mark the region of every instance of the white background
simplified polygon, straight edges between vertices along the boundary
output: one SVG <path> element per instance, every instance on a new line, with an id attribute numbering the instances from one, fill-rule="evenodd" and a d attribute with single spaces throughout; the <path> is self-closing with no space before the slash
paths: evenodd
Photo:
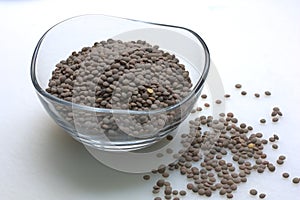
<path id="1" fill-rule="evenodd" d="M 118 200 L 123 199 L 154 199 L 151 190 L 154 180 L 147 182 L 141 180 L 141 175 L 121 173 L 106 167 L 93 158 L 82 145 L 76 142 L 55 124 L 43 109 L 37 98 L 29 76 L 29 72 L 32 53 L 39 38 L 48 28 L 60 21 L 75 15 L 97 13 L 154 22 L 185 26 L 197 32 L 207 43 L 213 60 L 221 76 L 226 92 L 231 93 L 232 97 L 227 103 L 228 112 L 233 110 L 242 121 L 251 123 L 257 131 L 261 131 L 267 136 L 276 132 L 280 137 L 278 150 L 267 149 L 271 160 L 275 160 L 278 155 L 283 154 L 287 156 L 286 165 L 277 167 L 276 173 L 266 173 L 262 175 L 253 174 L 247 183 L 242 185 L 235 194 L 236 199 L 258 199 L 249 196 L 247 192 L 253 187 L 267 194 L 267 199 L 297 199 L 300 195 L 300 184 L 294 185 L 290 180 L 283 180 L 280 175 L 285 170 L 293 176 L 300 176 L 300 161 L 299 150 L 300 140 L 299 123 L 300 81 L 299 76 L 300 58 L 300 1 L 263 0 L 235 1 L 174 1 L 153 0 L 149 1 L 86 0 L 81 1 L 26 0 L 0 0 L 0 89 L 1 93 L 0 116 L 0 200 L 39 199 L 98 199 Z M 259 124 L 258 120 L 263 117 L 270 121 L 269 113 L 274 105 L 279 106 L 285 115 L 276 126 L 269 122 L 264 126 Z M 247 97 L 241 97 L 234 88 L 236 82 L 242 83 L 244 88 L 248 93 Z M 262 93 L 266 90 L 273 91 L 270 99 L 263 96 L 258 100 L 253 97 L 254 92 Z M 184 178 L 176 175 L 174 179 L 176 189 L 184 186 Z M 199 199 L 194 194 L 183 199 Z M 212 199 L 226 199 L 213 194 Z"/>

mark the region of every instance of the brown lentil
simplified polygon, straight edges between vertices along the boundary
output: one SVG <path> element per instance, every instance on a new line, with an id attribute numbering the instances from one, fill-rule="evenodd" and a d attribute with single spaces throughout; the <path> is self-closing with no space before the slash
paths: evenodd
<path id="1" fill-rule="evenodd" d="M 243 86 L 241 84 L 237 84 L 234 86 L 238 89 L 239 89 Z"/>
<path id="2" fill-rule="evenodd" d="M 300 182 L 300 178 L 296 177 L 292 179 L 292 181 L 294 184 L 298 184 Z"/>
<path id="3" fill-rule="evenodd" d="M 285 160 L 286 158 L 286 156 L 282 155 L 280 155 L 278 159 L 281 160 Z"/>
<path id="4" fill-rule="evenodd" d="M 152 192 L 154 194 L 156 194 L 160 192 L 160 189 L 153 189 Z"/>
<path id="5" fill-rule="evenodd" d="M 266 194 L 262 193 L 260 195 L 259 193 L 259 198 L 264 199 L 266 196 Z"/>
<path id="6" fill-rule="evenodd" d="M 143 178 L 145 180 L 149 180 L 150 179 L 150 175 L 144 175 Z"/>
<path id="7" fill-rule="evenodd" d="M 173 140 L 173 136 L 172 135 L 168 135 L 167 134 L 166 139 L 170 141 Z"/>
<path id="8" fill-rule="evenodd" d="M 202 94 L 201 97 L 202 99 L 206 99 L 207 97 L 207 95 L 206 94 Z"/>
<path id="9" fill-rule="evenodd" d="M 202 107 L 198 107 L 197 106 L 196 111 L 200 111 L 198 112 L 202 111 Z"/>
<path id="10" fill-rule="evenodd" d="M 186 191 L 184 190 L 182 190 L 178 193 L 182 196 L 185 196 L 186 195 Z"/>
<path id="11" fill-rule="evenodd" d="M 218 100 L 215 101 L 216 104 L 221 104 L 222 102 L 222 101 L 218 99 Z"/>
<path id="12" fill-rule="evenodd" d="M 264 119 L 260 119 L 260 123 L 264 124 L 265 122 L 266 124 L 266 120 Z"/>
<path id="13" fill-rule="evenodd" d="M 289 173 L 285 172 L 282 174 L 283 178 L 288 178 L 289 177 Z"/>
<path id="14" fill-rule="evenodd" d="M 284 161 L 279 159 L 275 162 L 278 162 L 276 163 L 280 165 L 284 164 Z"/>
<path id="15" fill-rule="evenodd" d="M 265 91 L 265 95 L 268 96 L 272 95 L 271 94 L 271 92 L 269 91 Z"/>
<path id="16" fill-rule="evenodd" d="M 156 184 L 158 187 L 163 187 L 165 182 L 164 179 L 161 179 L 157 181 Z"/>
<path id="17" fill-rule="evenodd" d="M 279 120 L 279 118 L 275 117 L 273 117 L 272 120 L 272 122 L 278 122 Z"/>
<path id="18" fill-rule="evenodd" d="M 250 194 L 254 196 L 258 194 L 256 193 L 258 193 L 256 189 L 251 189 L 249 192 Z"/>
<path id="19" fill-rule="evenodd" d="M 174 195 L 178 195 L 178 190 L 173 190 L 172 193 Z"/>

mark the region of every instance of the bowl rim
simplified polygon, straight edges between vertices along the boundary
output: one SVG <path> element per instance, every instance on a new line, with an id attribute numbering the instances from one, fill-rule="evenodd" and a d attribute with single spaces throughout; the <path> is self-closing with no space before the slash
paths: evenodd
<path id="1" fill-rule="evenodd" d="M 210 54 L 207 46 L 203 39 L 194 31 L 185 27 L 173 25 L 151 22 L 127 18 L 118 17 L 114 16 L 99 14 L 85 14 L 83 15 L 79 15 L 71 17 L 59 22 L 48 29 L 42 36 L 39 40 L 35 48 L 31 61 L 31 65 L 30 74 L 32 82 L 38 94 L 50 100 L 65 106 L 69 106 L 76 109 L 88 111 L 93 112 L 105 113 L 128 114 L 156 114 L 164 112 L 164 113 L 175 109 L 183 105 L 193 97 L 193 94 L 197 94 L 201 89 L 208 75 L 210 67 Z M 193 90 L 183 99 L 180 102 L 162 109 L 152 110 L 139 111 L 133 110 L 111 109 L 107 108 L 99 108 L 82 105 L 67 101 L 54 96 L 46 92 L 39 84 L 36 77 L 36 62 L 39 52 L 40 47 L 42 43 L 48 32 L 49 32 L 54 28 L 59 25 L 63 23 L 73 19 L 87 16 L 100 16 L 114 18 L 116 19 L 125 20 L 142 23 L 158 26 L 161 26 L 178 29 L 182 29 L 191 33 L 201 44 L 204 51 L 205 59 L 204 67 L 201 76 L 198 81 L 195 85 Z"/>

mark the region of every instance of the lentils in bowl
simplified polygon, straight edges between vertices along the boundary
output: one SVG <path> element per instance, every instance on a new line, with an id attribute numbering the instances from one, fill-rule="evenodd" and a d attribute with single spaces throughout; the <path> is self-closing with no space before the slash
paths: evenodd
<path id="1" fill-rule="evenodd" d="M 209 69 L 209 55 L 207 47 L 201 38 L 194 32 L 184 28 L 157 24 L 100 15 L 85 15 L 69 19 L 56 25 L 46 32 L 39 42 L 33 56 L 31 70 L 32 80 L 38 95 L 45 108 L 54 120 L 78 141 L 95 148 L 105 150 L 131 150 L 147 146 L 174 132 L 179 124 L 188 116 L 199 96 Z"/>

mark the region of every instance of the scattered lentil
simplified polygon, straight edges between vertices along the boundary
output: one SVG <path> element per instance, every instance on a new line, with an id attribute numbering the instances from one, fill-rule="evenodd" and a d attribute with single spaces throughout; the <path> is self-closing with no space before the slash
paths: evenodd
<path id="1" fill-rule="evenodd" d="M 292 181 L 294 184 L 298 184 L 300 182 L 300 178 L 296 177 L 292 179 Z"/>
<path id="2" fill-rule="evenodd" d="M 165 182 L 164 179 L 159 179 L 156 183 L 157 186 L 159 187 L 163 187 Z"/>
<path id="3" fill-rule="evenodd" d="M 284 164 L 284 161 L 279 159 L 275 162 L 278 162 L 276 163 L 280 165 Z"/>
<path id="4" fill-rule="evenodd" d="M 266 196 L 266 194 L 262 193 L 260 195 L 259 193 L 259 198 L 264 199 Z"/>
<path id="5" fill-rule="evenodd" d="M 225 195 L 229 199 L 233 198 L 232 192 L 237 190 L 238 184 L 247 182 L 247 177 L 255 170 L 259 173 L 263 173 L 266 169 L 273 173 L 277 168 L 271 162 L 266 160 L 267 156 L 263 151 L 264 147 L 269 141 L 264 139 L 262 133 L 250 133 L 254 128 L 243 123 L 238 124 L 238 119 L 234 117 L 234 113 L 228 113 L 220 113 L 218 121 L 211 116 L 201 116 L 196 118 L 190 122 L 191 129 L 189 134 L 182 134 L 182 143 L 188 142 L 190 145 L 186 147 L 186 151 L 181 151 L 181 156 L 176 164 L 181 174 L 186 176 L 191 182 L 186 185 L 188 189 L 199 195 L 210 197 L 214 191 L 219 191 L 219 195 Z M 214 131 L 202 131 L 203 126 L 219 128 L 215 130 L 220 130 L 220 134 L 210 143 L 211 138 L 216 136 Z M 228 162 L 224 160 L 223 156 L 227 155 L 227 153 L 231 153 L 233 162 Z M 278 164 L 283 164 L 286 157 L 280 154 L 276 162 Z M 269 138 L 270 143 L 279 140 L 279 136 L 275 134 Z M 201 160 L 200 165 L 201 168 L 195 167 L 192 163 Z M 257 190 L 251 188 L 250 195 L 257 195 Z M 266 194 L 260 193 L 259 198 L 265 198 Z M 287 179 L 289 175 L 284 174 L 281 175 Z M 275 108 L 273 112 L 278 112 L 279 108 Z M 178 190 L 177 193 L 172 192 L 172 196 L 178 194 Z M 272 144 L 272 148 L 276 147 L 277 144 Z M 250 162 L 254 158 L 254 163 Z M 180 190 L 179 195 L 183 194 Z M 300 179 L 296 177 L 296 181 Z M 236 168 L 234 164 L 237 164 Z"/>
<path id="6" fill-rule="evenodd" d="M 207 97 L 207 95 L 206 94 L 202 94 L 201 97 L 202 99 L 206 99 Z"/>
<path id="7" fill-rule="evenodd" d="M 258 193 L 256 189 L 251 189 L 249 192 L 250 194 L 254 196 L 258 194 L 256 193 Z"/>
<path id="8" fill-rule="evenodd" d="M 198 112 L 202 111 L 202 107 L 198 107 L 197 106 L 196 111 L 200 111 Z"/>
<path id="9" fill-rule="evenodd" d="M 276 144 L 272 144 L 272 148 L 274 149 L 278 149 L 278 145 Z"/>
<path id="10" fill-rule="evenodd" d="M 215 101 L 216 104 L 221 104 L 222 102 L 222 101 L 218 99 L 218 100 Z"/>
<path id="11" fill-rule="evenodd" d="M 172 193 L 174 195 L 178 195 L 178 190 L 173 190 Z"/>
<path id="12" fill-rule="evenodd" d="M 149 180 L 150 179 L 150 175 L 144 175 L 143 178 L 145 180 Z"/>
<path id="13" fill-rule="evenodd" d="M 166 139 L 170 141 L 173 140 L 173 136 L 172 135 L 168 135 L 167 134 Z"/>
<path id="14" fill-rule="evenodd" d="M 289 173 L 285 172 L 281 175 L 285 178 L 288 178 L 290 176 Z"/>
<path id="15" fill-rule="evenodd" d="M 208 103 L 204 103 L 205 108 L 206 107 L 210 107 L 210 104 Z"/>
<path id="16" fill-rule="evenodd" d="M 264 119 L 260 119 L 260 123 L 264 124 L 265 122 L 266 124 L 266 120 Z"/>
<path id="17" fill-rule="evenodd" d="M 272 120 L 272 122 L 278 122 L 279 120 L 279 118 L 275 117 L 273 117 Z"/>
<path id="18" fill-rule="evenodd" d="M 265 95 L 268 96 L 272 95 L 271 94 L 271 92 L 269 91 L 265 91 Z"/>
<path id="19" fill-rule="evenodd" d="M 286 156 L 282 155 L 280 155 L 278 159 L 281 160 L 285 160 L 286 158 Z"/>
<path id="20" fill-rule="evenodd" d="M 241 84 L 237 84 L 234 86 L 238 89 L 239 89 L 243 86 Z"/>
<path id="21" fill-rule="evenodd" d="M 185 196 L 186 195 L 186 191 L 184 190 L 182 190 L 178 193 L 182 196 Z"/>

